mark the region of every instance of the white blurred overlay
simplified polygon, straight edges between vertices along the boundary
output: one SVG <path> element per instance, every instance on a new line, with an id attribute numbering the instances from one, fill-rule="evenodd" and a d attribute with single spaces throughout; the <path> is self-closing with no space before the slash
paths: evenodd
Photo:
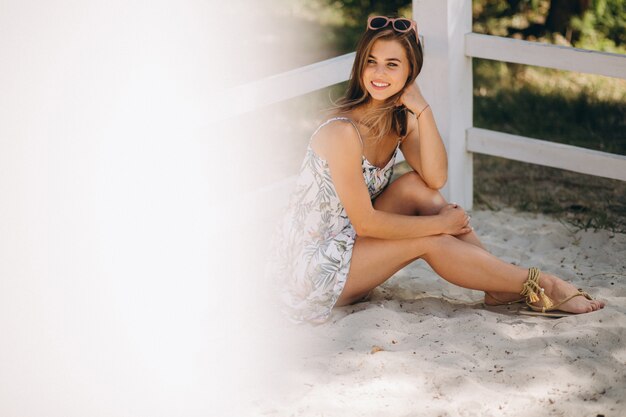
<path id="1" fill-rule="evenodd" d="M 237 416 L 241 381 L 255 379 L 255 360 L 249 356 L 254 325 L 248 318 L 253 314 L 261 321 L 259 307 L 249 295 L 260 277 L 251 276 L 246 266 L 250 247 L 238 183 L 252 172 L 247 160 L 238 160 L 237 147 L 250 138 L 237 136 L 236 121 L 217 113 L 222 99 L 239 82 L 237 69 L 271 57 L 241 53 L 239 46 L 254 34 L 255 1 L 226 2 L 193 0 L 88 0 L 0 0 L 0 417 L 65 416 Z"/>

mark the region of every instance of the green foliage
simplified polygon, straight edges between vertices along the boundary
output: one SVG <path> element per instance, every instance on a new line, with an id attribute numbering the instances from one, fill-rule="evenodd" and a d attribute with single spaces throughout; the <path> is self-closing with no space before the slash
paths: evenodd
<path id="1" fill-rule="evenodd" d="M 335 10 L 341 15 L 341 26 L 336 28 L 336 32 L 341 32 L 334 34 L 335 44 L 339 52 L 343 53 L 355 50 L 358 39 L 365 29 L 367 18 L 371 15 L 378 15 L 411 17 L 411 0 L 315 0 L 327 8 Z"/>
<path id="2" fill-rule="evenodd" d="M 551 0 L 515 0 L 511 1 L 497 0 L 473 0 L 474 31 L 501 36 L 507 36 L 511 33 L 520 32 L 524 38 L 542 38 L 538 40 L 552 42 L 556 35 L 546 30 L 544 25 L 548 12 L 553 5 Z M 589 49 L 620 53 L 626 53 L 626 0 L 592 0 L 588 9 L 580 16 L 573 16 L 567 30 L 571 35 L 570 40 L 578 47 Z"/>
<path id="3" fill-rule="evenodd" d="M 593 0 L 593 14 L 596 23 L 595 30 L 599 32 L 604 33 L 606 37 L 612 40 L 618 45 L 626 45 L 626 1 L 622 0 Z"/>
<path id="4" fill-rule="evenodd" d="M 411 0 L 340 0 L 323 0 L 328 6 L 335 7 L 340 6 L 346 19 L 346 24 L 353 27 L 359 27 L 363 26 L 369 15 L 380 15 L 391 16 L 398 15 L 399 10 L 411 4 Z"/>
<path id="5" fill-rule="evenodd" d="M 593 0 L 591 7 L 582 17 L 574 17 L 571 24 L 573 29 L 581 33 L 576 46 L 584 48 L 600 50 L 610 52 L 623 52 L 626 47 L 626 0 Z"/>
<path id="6" fill-rule="evenodd" d="M 480 20 L 484 21 L 490 19 L 498 19 L 519 14 L 526 15 L 530 12 L 539 12 L 547 10 L 549 2 L 548 0 L 513 0 L 509 1 L 503 0 L 474 0 L 473 2 L 474 20 Z"/>

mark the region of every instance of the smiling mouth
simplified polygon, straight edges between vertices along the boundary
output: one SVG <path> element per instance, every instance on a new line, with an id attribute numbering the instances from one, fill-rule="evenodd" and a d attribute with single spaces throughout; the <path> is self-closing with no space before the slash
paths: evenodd
<path id="1" fill-rule="evenodd" d="M 380 90 L 384 89 L 390 86 L 390 83 L 378 82 L 373 81 L 370 83 L 375 89 Z"/>

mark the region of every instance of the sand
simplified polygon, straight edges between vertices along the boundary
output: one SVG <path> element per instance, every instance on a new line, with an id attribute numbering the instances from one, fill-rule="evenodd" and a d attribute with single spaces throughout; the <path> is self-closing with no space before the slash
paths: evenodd
<path id="1" fill-rule="evenodd" d="M 500 212 L 478 211 L 472 212 L 472 223 L 489 251 L 511 263 L 537 267 L 556 274 L 609 303 L 604 310 L 585 315 L 556 319 L 519 315 L 513 307 L 484 308 L 482 293 L 457 287 L 441 279 L 421 260 L 403 269 L 374 291 L 368 301 L 336 309 L 328 322 L 320 325 L 293 325 L 281 319 L 266 321 L 258 326 L 259 338 L 256 343 L 258 358 L 255 374 L 241 383 L 250 415 L 273 416 L 572 416 L 625 416 L 626 410 L 626 235 L 602 231 L 578 231 L 549 217 L 506 210 Z"/>

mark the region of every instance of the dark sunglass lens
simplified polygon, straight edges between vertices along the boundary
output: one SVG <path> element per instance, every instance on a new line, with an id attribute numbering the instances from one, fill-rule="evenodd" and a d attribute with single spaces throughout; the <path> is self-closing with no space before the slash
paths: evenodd
<path id="1" fill-rule="evenodd" d="M 408 31 L 411 26 L 411 22 L 407 19 L 399 19 L 394 22 L 394 28 L 399 31 Z"/>
<path id="2" fill-rule="evenodd" d="M 372 19 L 371 24 L 370 22 L 371 27 L 375 29 L 379 29 L 383 27 L 388 23 L 387 19 L 381 17 L 377 17 L 377 18 Z"/>

